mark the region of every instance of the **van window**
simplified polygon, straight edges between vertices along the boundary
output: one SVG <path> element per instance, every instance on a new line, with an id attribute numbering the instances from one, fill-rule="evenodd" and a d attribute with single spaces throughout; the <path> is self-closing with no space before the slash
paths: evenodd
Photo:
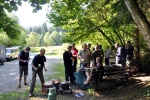
<path id="1" fill-rule="evenodd" d="M 12 53 L 12 50 L 10 49 L 6 49 L 6 53 Z"/>

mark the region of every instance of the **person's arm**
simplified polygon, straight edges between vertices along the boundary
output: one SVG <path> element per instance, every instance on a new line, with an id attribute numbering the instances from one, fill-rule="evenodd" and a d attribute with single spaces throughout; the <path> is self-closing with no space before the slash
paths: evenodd
<path id="1" fill-rule="evenodd" d="M 32 63 L 31 64 L 32 68 L 36 71 L 38 70 L 37 65 L 35 68 L 35 63 L 37 63 L 38 56 L 35 56 L 33 59 Z"/>
<path id="2" fill-rule="evenodd" d="M 102 58 L 104 58 L 104 51 L 102 50 L 101 49 L 102 53 Z"/>
<path id="3" fill-rule="evenodd" d="M 43 67 L 46 72 L 47 70 L 45 66 L 45 64 L 44 63 Z M 44 55 L 44 62 L 46 62 L 46 57 Z"/>
<path id="4" fill-rule="evenodd" d="M 47 70 L 45 66 L 45 63 L 43 67 L 46 72 Z"/>
<path id="5" fill-rule="evenodd" d="M 79 55 L 81 55 L 81 51 L 79 51 L 77 57 L 80 61 L 81 60 L 81 56 Z"/>
<path id="6" fill-rule="evenodd" d="M 31 63 L 32 67 L 32 69 L 33 67 L 36 72 L 37 70 L 39 69 L 35 67 L 33 62 Z"/>

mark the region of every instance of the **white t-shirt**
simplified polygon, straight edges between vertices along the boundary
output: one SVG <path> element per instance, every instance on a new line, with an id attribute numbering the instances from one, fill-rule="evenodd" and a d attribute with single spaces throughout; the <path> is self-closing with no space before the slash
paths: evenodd
<path id="1" fill-rule="evenodd" d="M 85 50 L 80 50 L 78 54 L 80 57 L 80 58 L 85 60 L 86 61 L 82 61 L 80 60 L 81 63 L 85 64 L 89 62 L 88 59 L 88 58 L 90 54 L 89 50 L 83 51 Z"/>

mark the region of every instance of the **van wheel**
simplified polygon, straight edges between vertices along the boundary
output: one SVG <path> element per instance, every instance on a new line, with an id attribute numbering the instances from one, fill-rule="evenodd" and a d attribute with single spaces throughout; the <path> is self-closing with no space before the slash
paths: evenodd
<path id="1" fill-rule="evenodd" d="M 10 60 L 11 62 L 12 58 L 11 56 L 9 60 Z"/>

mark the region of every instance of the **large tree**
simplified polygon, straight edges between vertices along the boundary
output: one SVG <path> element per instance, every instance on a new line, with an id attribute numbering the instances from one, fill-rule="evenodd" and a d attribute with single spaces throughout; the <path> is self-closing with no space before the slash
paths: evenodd
<path id="1" fill-rule="evenodd" d="M 121 2 L 118 4 L 113 0 L 109 5 L 105 4 L 105 0 L 98 0 L 90 1 L 92 0 L 72 1 L 67 1 L 63 0 L 62 2 L 59 2 L 59 0 L 56 0 L 50 3 L 52 8 L 49 13 L 48 17 L 52 23 L 56 26 L 60 26 L 68 30 L 68 34 L 66 36 L 65 41 L 69 42 L 73 42 L 78 41 L 85 42 L 89 41 L 93 42 L 97 42 L 101 44 L 105 42 L 102 41 L 102 38 L 106 40 L 112 45 L 116 42 L 120 42 L 123 45 L 125 45 L 125 34 L 128 38 L 128 35 L 131 35 L 133 26 L 131 17 L 124 3 L 122 2 Z M 113 9 L 112 5 L 116 6 L 117 4 L 117 9 Z"/>
<path id="2" fill-rule="evenodd" d="M 147 19 L 145 15 L 139 6 L 139 3 L 138 5 L 137 0 L 124 0 L 125 3 L 129 11 L 132 16 L 132 17 L 137 25 L 145 40 L 149 48 L 150 48 L 150 24 Z"/>

